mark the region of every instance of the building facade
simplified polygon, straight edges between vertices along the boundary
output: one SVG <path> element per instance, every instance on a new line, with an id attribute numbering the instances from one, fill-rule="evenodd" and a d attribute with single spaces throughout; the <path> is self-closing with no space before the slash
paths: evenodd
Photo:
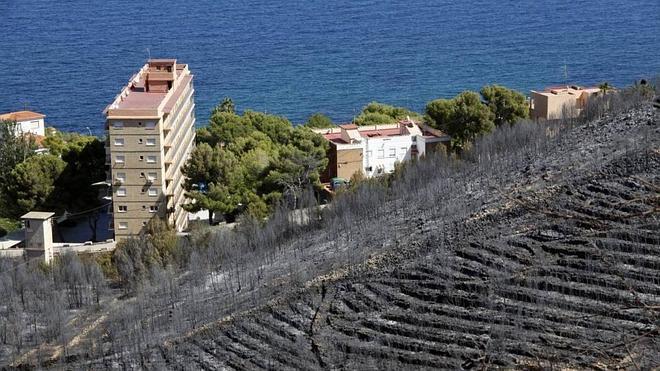
<path id="1" fill-rule="evenodd" d="M 45 136 L 45 125 L 44 121 L 45 115 L 36 112 L 28 111 L 18 111 L 16 112 L 11 112 L 3 114 L 0 114 L 0 122 L 4 121 L 15 122 L 16 124 L 15 131 L 15 135 L 21 135 L 30 134 L 42 137 Z"/>
<path id="2" fill-rule="evenodd" d="M 422 156 L 437 149 L 444 150 L 450 139 L 448 135 L 424 125 L 408 120 L 393 124 L 364 126 L 358 126 L 351 124 L 329 129 L 314 129 L 331 143 L 328 154 L 329 164 L 322 180 L 326 182 L 333 178 L 349 179 L 356 173 L 361 173 L 367 177 L 371 177 L 391 173 L 394 169 L 396 163 L 408 161 Z"/>
<path id="3" fill-rule="evenodd" d="M 582 111 L 586 106 L 588 100 L 591 96 L 598 95 L 601 89 L 596 87 L 584 88 L 577 86 L 560 86 L 547 88 L 543 91 L 531 91 L 531 104 L 530 115 L 533 120 L 553 120 L 563 118 L 573 118 L 579 116 Z"/>
<path id="4" fill-rule="evenodd" d="M 135 74 L 121 92 L 105 110 L 107 135 L 106 152 L 106 161 L 109 166 L 109 182 L 112 186 L 113 216 L 112 228 L 116 239 L 140 233 L 150 220 L 157 217 L 166 221 L 178 231 L 184 230 L 188 224 L 187 212 L 180 206 L 184 203 L 185 193 L 183 188 L 184 178 L 181 169 L 193 149 L 195 140 L 195 128 L 193 76 L 186 65 L 178 63 L 173 59 L 151 59 Z"/>

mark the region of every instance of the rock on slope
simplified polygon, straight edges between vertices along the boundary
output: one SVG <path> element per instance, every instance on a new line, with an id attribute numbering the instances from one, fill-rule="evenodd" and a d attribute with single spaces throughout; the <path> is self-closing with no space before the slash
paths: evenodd
<path id="1" fill-rule="evenodd" d="M 144 367 L 182 369 L 408 369 L 413 368 L 476 369 L 495 367 L 528 369 L 567 368 L 651 368 L 660 366 L 659 322 L 660 294 L 660 232 L 658 214 L 660 203 L 660 154 L 658 125 L 648 108 L 578 127 L 529 161 L 527 166 L 512 168 L 498 186 L 481 189 L 490 193 L 485 203 L 469 216 L 446 224 L 438 219 L 420 223 L 398 251 L 387 253 L 396 257 L 335 279 L 323 281 L 284 299 L 150 350 Z"/>

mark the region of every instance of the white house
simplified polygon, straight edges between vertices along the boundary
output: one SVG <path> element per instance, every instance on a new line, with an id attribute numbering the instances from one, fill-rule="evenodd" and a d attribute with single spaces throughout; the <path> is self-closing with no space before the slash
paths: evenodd
<path id="1" fill-rule="evenodd" d="M 322 135 L 330 142 L 329 161 L 328 169 L 324 175 L 326 181 L 335 177 L 350 179 L 357 171 L 368 177 L 376 176 L 392 172 L 396 163 L 407 161 L 424 155 L 429 151 L 435 150 L 438 146 L 449 142 L 450 137 L 438 130 L 431 128 L 424 124 L 418 124 L 411 120 L 406 120 L 394 124 L 363 126 L 357 126 L 353 124 L 343 125 L 329 129 L 315 129 L 314 131 Z"/>
<path id="2" fill-rule="evenodd" d="M 0 114 L 0 122 L 7 121 L 16 122 L 15 135 L 30 134 L 41 136 L 45 136 L 45 125 L 44 121 L 45 115 L 30 111 L 19 111 L 15 112 L 11 112 L 3 114 Z"/>

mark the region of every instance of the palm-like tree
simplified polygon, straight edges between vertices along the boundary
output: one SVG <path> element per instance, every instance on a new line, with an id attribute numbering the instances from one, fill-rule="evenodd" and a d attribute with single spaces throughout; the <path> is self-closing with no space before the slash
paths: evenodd
<path id="1" fill-rule="evenodd" d="M 601 91 L 603 95 L 605 95 L 610 91 L 614 90 L 614 87 L 607 82 L 603 82 L 598 86 Z"/>

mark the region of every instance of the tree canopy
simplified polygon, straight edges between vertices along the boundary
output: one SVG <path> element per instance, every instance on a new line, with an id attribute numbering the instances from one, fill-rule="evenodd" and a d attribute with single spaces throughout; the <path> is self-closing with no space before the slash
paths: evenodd
<path id="1" fill-rule="evenodd" d="M 10 173 L 8 179 L 8 184 L 5 185 L 5 194 L 4 205 L 8 214 L 12 217 L 16 219 L 28 211 L 41 209 L 56 204 L 60 201 L 54 192 L 56 184 L 66 165 L 64 161 L 58 157 L 50 154 L 32 156 L 16 166 Z"/>
<path id="2" fill-rule="evenodd" d="M 191 201 L 183 207 L 190 211 L 205 209 L 227 215 L 234 215 L 244 210 L 256 217 L 263 217 L 268 214 L 270 206 L 284 197 L 295 201 L 305 187 L 320 187 L 319 174 L 327 165 L 326 153 L 327 143 L 323 138 L 306 127 L 294 127 L 286 118 L 259 112 L 247 111 L 241 115 L 219 109 L 214 111 L 208 126 L 198 131 L 198 144 L 183 168 L 183 172 L 186 177 L 185 188 Z"/>
<path id="3" fill-rule="evenodd" d="M 529 117 L 529 105 L 524 95 L 518 92 L 499 85 L 489 85 L 482 88 L 480 92 L 486 104 L 494 115 L 494 122 L 496 126 L 500 126 L 504 124 L 514 125 L 518 120 Z"/>
<path id="4" fill-rule="evenodd" d="M 457 149 L 463 148 L 468 142 L 474 139 L 477 135 L 490 132 L 494 127 L 493 119 L 494 115 L 486 105 L 482 103 L 478 93 L 470 91 L 465 91 L 451 99 L 437 99 L 432 101 L 427 104 L 426 109 L 427 120 L 430 125 L 444 131 L 452 137 L 452 146 Z"/>
<path id="5" fill-rule="evenodd" d="M 330 118 L 325 115 L 321 113 L 315 113 L 309 117 L 304 126 L 310 128 L 331 128 L 335 126 Z"/>
<path id="6" fill-rule="evenodd" d="M 354 123 L 358 126 L 384 124 L 390 124 L 409 118 L 416 121 L 421 121 L 422 117 L 419 113 L 415 112 L 403 107 L 398 107 L 376 102 L 372 102 L 363 108 L 362 112 L 355 118 Z"/>

